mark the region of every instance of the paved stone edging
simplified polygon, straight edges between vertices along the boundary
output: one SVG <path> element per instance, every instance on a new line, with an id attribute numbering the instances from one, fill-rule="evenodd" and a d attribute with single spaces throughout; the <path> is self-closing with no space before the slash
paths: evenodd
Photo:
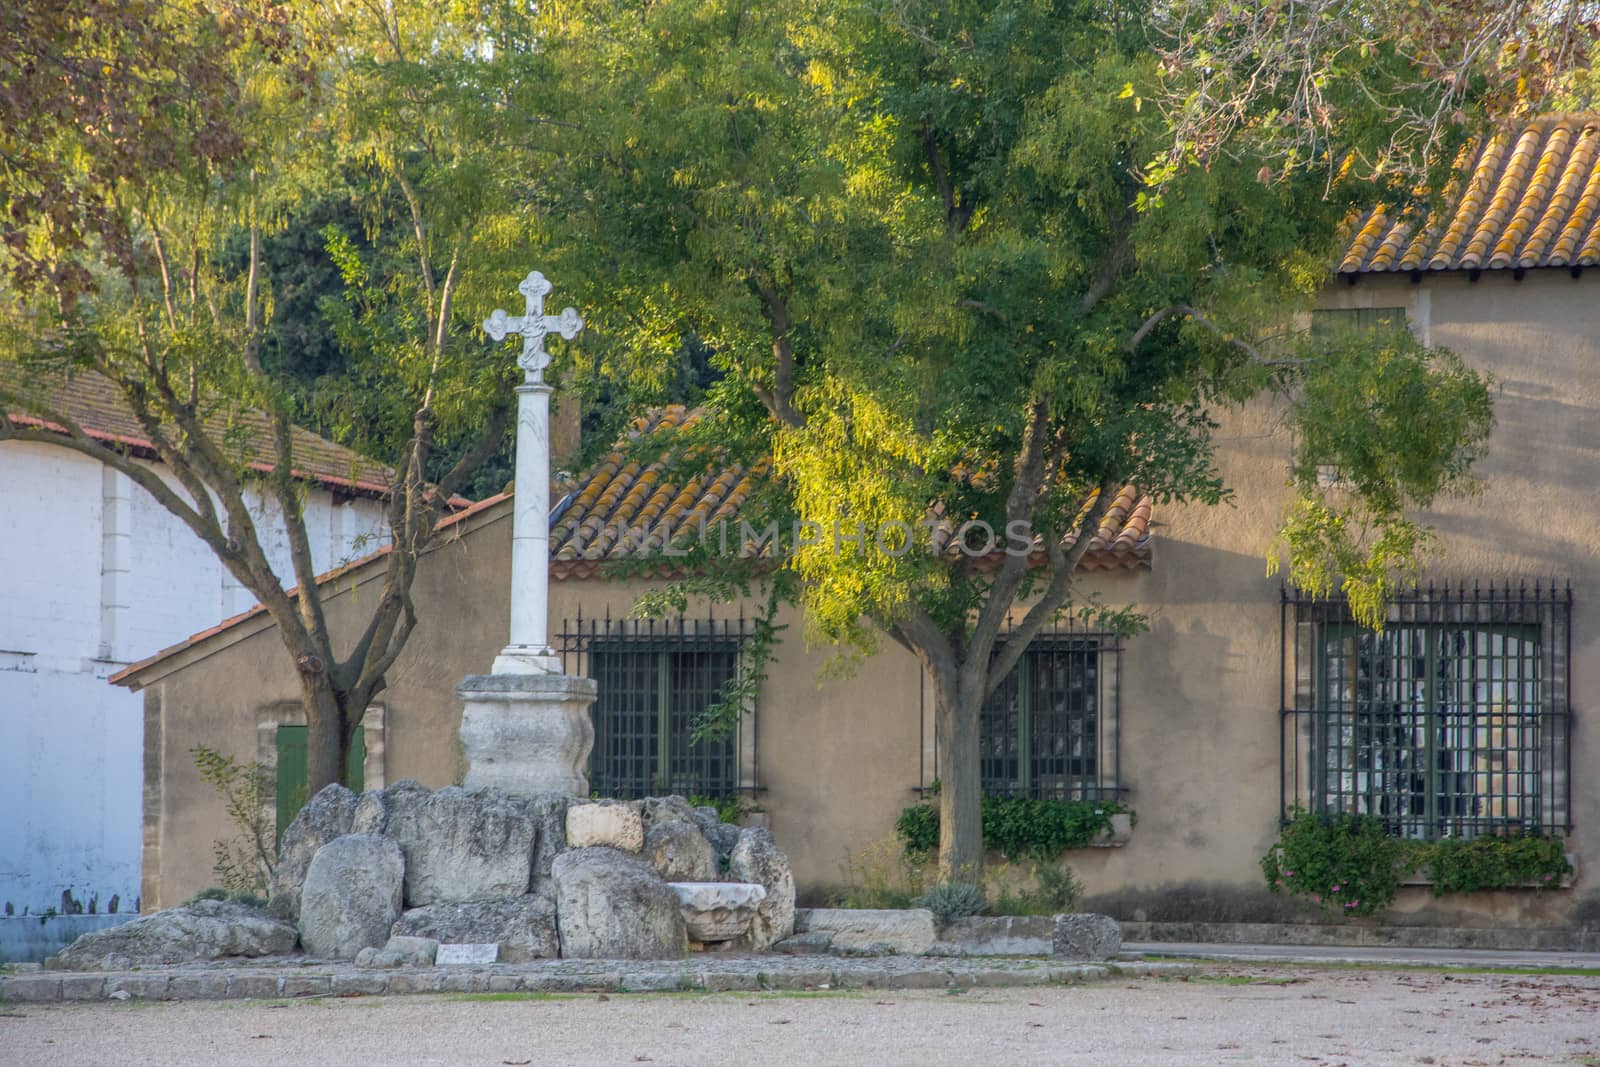
<path id="1" fill-rule="evenodd" d="M 344 964 L 191 966 L 113 973 L 36 972 L 0 977 L 0 1000 L 22 1003 L 140 999 L 148 1000 L 290 999 L 333 996 L 508 992 L 574 993 L 587 992 L 739 991 L 873 988 L 896 989 L 1065 984 L 1128 976 L 1188 974 L 1196 970 L 1195 964 L 1136 961 L 1081 963 L 1036 959 L 986 960 L 980 963 L 912 957 L 824 960 L 813 957 L 746 957 L 715 961 L 626 961 L 562 960 L 477 967 L 441 967 L 377 971 Z"/>

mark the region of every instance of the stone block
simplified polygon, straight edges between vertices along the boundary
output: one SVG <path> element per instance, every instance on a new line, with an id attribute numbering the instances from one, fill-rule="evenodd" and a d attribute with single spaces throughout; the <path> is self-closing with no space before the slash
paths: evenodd
<path id="1" fill-rule="evenodd" d="M 281 976 L 272 974 L 234 974 L 229 976 L 228 993 L 229 998 L 266 999 L 276 999 L 280 996 Z"/>
<path id="2" fill-rule="evenodd" d="M 443 974 L 439 988 L 441 992 L 456 993 L 475 993 L 488 992 L 490 975 L 482 972 L 453 971 Z"/>
<path id="3" fill-rule="evenodd" d="M 170 980 L 169 976 L 163 975 L 114 975 L 106 979 L 105 990 L 107 996 L 111 997 L 118 993 L 126 993 L 130 999 L 149 1000 L 160 1000 L 166 997 Z"/>
<path id="4" fill-rule="evenodd" d="M 172 976 L 167 992 L 168 999 L 185 1001 L 194 1000 L 214 1000 L 227 999 L 229 995 L 227 974 L 223 972 L 202 972 L 194 974 L 181 974 Z"/>
<path id="5" fill-rule="evenodd" d="M 405 971 L 388 974 L 387 979 L 387 994 L 413 994 L 438 992 L 442 978 L 442 972 L 431 970 L 411 972 Z"/>
<path id="6" fill-rule="evenodd" d="M 795 932 L 795 884 L 788 857 L 777 846 L 770 831 L 764 828 L 747 828 L 741 831 L 730 856 L 728 872 L 730 880 L 761 885 L 766 891 L 766 896 L 760 903 L 749 934 L 750 948 L 762 952 L 772 945 L 789 937 Z"/>
<path id="7" fill-rule="evenodd" d="M 697 942 L 717 942 L 728 941 L 744 936 L 748 931 L 766 892 L 763 886 L 751 883 L 723 883 L 695 881 L 691 882 L 669 882 L 668 887 L 677 896 L 689 938 Z"/>
<path id="8" fill-rule="evenodd" d="M 605 847 L 631 853 L 639 853 L 645 844 L 642 816 L 633 806 L 615 801 L 609 802 L 574 804 L 568 806 L 566 814 L 566 840 L 569 849 Z"/>
<path id="9" fill-rule="evenodd" d="M 400 912 L 402 888 L 406 869 L 400 848 L 392 838 L 373 834 L 352 834 L 338 838 L 319 849 L 307 872 L 301 895 L 300 936 L 307 953 L 321 959 L 352 960 L 362 949 L 383 947 Z"/>
<path id="10" fill-rule="evenodd" d="M 332 978 L 332 989 L 335 995 L 382 995 L 389 991 L 390 976 L 381 974 L 338 974 Z"/>
<path id="11" fill-rule="evenodd" d="M 546 673 L 497 673 L 464 677 L 456 691 L 464 706 L 458 737 L 468 764 L 465 781 L 468 787 L 495 787 L 517 795 L 554 791 L 583 797 L 588 794 L 587 766 L 594 735 L 588 708 L 598 692 L 593 679 Z"/>
<path id="12" fill-rule="evenodd" d="M 929 954 L 968 957 L 1001 956 L 1047 956 L 1052 955 L 1055 923 L 1052 916 L 973 916 L 954 920 L 940 930 L 938 941 Z"/>
<path id="13" fill-rule="evenodd" d="M 501 962 L 519 963 L 559 956 L 554 896 L 551 888 L 550 893 L 526 894 L 515 899 L 435 904 L 405 912 L 391 929 L 392 935 L 428 938 L 441 943 L 496 943 L 499 947 L 499 958 Z"/>
<path id="14" fill-rule="evenodd" d="M 1011 987 L 1034 986 L 1047 984 L 1051 981 L 1049 971 L 1044 966 L 1031 969 L 1020 969 L 979 968 L 974 974 L 973 984 L 977 986 L 990 987 Z"/>
<path id="15" fill-rule="evenodd" d="M 692 812 L 689 819 L 659 819 L 647 827 L 644 840 L 644 855 L 665 881 L 678 883 L 711 882 L 718 877 L 718 859 L 715 849 L 692 820 Z"/>
<path id="16" fill-rule="evenodd" d="M 358 803 L 357 795 L 341 784 L 329 785 L 310 798 L 283 833 L 269 891 L 269 908 L 274 914 L 292 921 L 298 921 L 301 891 L 306 873 L 316 852 L 331 841 L 352 831 L 352 822 Z"/>
<path id="17" fill-rule="evenodd" d="M 832 970 L 827 968 L 775 971 L 766 975 L 766 985 L 768 989 L 789 991 L 796 990 L 815 989 L 832 985 L 834 976 Z"/>
<path id="18" fill-rule="evenodd" d="M 527 798 L 509 796 L 497 789 L 466 790 L 456 786 L 435 791 L 409 791 L 385 796 L 388 812 L 384 832 L 398 843 L 405 860 L 405 905 L 416 908 L 436 903 L 519 897 L 530 889 L 538 824 Z"/>
<path id="19" fill-rule="evenodd" d="M 169 965 L 241 956 L 250 957 L 285 955 L 293 951 L 297 934 L 293 925 L 262 910 L 227 901 L 207 900 L 143 916 L 130 922 L 84 934 L 46 964 L 54 969 L 88 971 L 123 970 L 141 966 Z"/>
<path id="20" fill-rule="evenodd" d="M 795 931 L 803 933 L 830 933 L 834 951 L 875 951 L 885 948 L 896 954 L 919 955 L 926 953 L 937 941 L 932 913 L 926 909 L 803 909 L 795 912 Z"/>
<path id="21" fill-rule="evenodd" d="M 1057 959 L 1095 961 L 1113 959 L 1121 950 L 1121 930 L 1116 921 L 1108 916 L 1092 913 L 1076 913 L 1055 916 L 1053 923 L 1053 954 Z"/>
<path id="22" fill-rule="evenodd" d="M 826 955 L 832 950 L 832 933 L 820 932 L 799 933 L 776 943 L 772 947 L 773 951 L 788 955 Z"/>
<path id="23" fill-rule="evenodd" d="M 649 797 L 638 802 L 644 829 L 647 835 L 652 827 L 659 823 L 677 821 L 694 823 L 696 819 L 696 809 L 692 808 L 684 797 L 675 795 L 661 797 Z"/>
<path id="24" fill-rule="evenodd" d="M 106 978 L 99 975 L 66 975 L 61 979 L 61 998 L 66 1001 L 99 1000 L 106 996 Z"/>
<path id="25" fill-rule="evenodd" d="M 954 983 L 954 975 L 948 969 L 926 968 L 897 971 L 892 977 L 892 987 L 903 989 L 941 989 L 951 987 Z"/>
<path id="26" fill-rule="evenodd" d="M 571 849 L 557 858 L 553 868 L 557 921 L 562 956 L 570 958 L 631 959 L 682 958 L 687 952 L 687 933 L 677 898 L 648 864 L 613 848 L 590 847 Z M 569 809 L 570 813 L 598 804 Z M 573 839 L 569 820 L 569 843 Z"/>
<path id="27" fill-rule="evenodd" d="M 440 944 L 438 940 L 428 937 L 400 935 L 391 935 L 385 945 L 384 950 L 398 955 L 405 966 L 433 966 Z"/>
<path id="28" fill-rule="evenodd" d="M 311 975 L 286 976 L 282 982 L 281 995 L 289 999 L 326 995 L 332 992 L 332 975 L 328 974 Z"/>
<path id="29" fill-rule="evenodd" d="M 0 996 L 7 1000 L 22 1003 L 49 1003 L 61 1000 L 62 979 L 58 976 L 50 975 L 26 975 L 0 979 Z"/>

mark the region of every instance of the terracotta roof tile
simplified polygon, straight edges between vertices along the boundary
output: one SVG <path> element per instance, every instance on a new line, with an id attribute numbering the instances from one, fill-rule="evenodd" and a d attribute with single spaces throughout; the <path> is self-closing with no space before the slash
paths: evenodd
<path id="1" fill-rule="evenodd" d="M 76 422 L 92 439 L 124 445 L 146 458 L 158 459 L 155 447 L 113 383 L 94 373 L 36 375 L 26 380 L 17 365 L 0 363 L 0 384 L 15 392 L 28 394 L 47 408 Z M 390 471 L 383 465 L 298 427 L 294 428 L 295 475 L 337 489 L 374 497 L 387 494 Z M 233 420 L 220 411 L 206 419 L 220 441 L 224 438 L 248 466 L 259 471 L 271 470 L 271 426 L 265 415 L 247 411 Z M 10 414 L 16 423 L 64 432 L 64 428 L 19 410 Z"/>
<path id="2" fill-rule="evenodd" d="M 1338 271 L 1345 274 L 1398 271 L 1493 270 L 1600 265 L 1600 115 L 1577 114 L 1546 116 L 1517 131 L 1502 133 L 1463 153 L 1445 207 L 1437 216 L 1424 219 L 1394 214 L 1383 204 L 1357 220 Z"/>
<path id="3" fill-rule="evenodd" d="M 737 523 L 740 510 L 770 467 L 765 459 L 748 469 L 740 465 L 713 467 L 689 474 L 668 472 L 666 455 L 648 465 L 630 457 L 630 444 L 642 435 L 694 424 L 701 413 L 672 405 L 633 421 L 623 441 L 576 480 L 551 530 L 552 572 L 560 577 L 592 576 L 605 563 L 643 555 L 658 555 L 662 544 L 700 537 L 701 524 Z M 1106 515 L 1079 567 L 1085 571 L 1149 566 L 1151 500 L 1124 486 Z M 948 553 L 959 551 L 954 539 L 959 523 L 943 521 L 931 531 L 936 546 Z M 747 557 L 767 556 L 766 546 L 740 546 Z"/>

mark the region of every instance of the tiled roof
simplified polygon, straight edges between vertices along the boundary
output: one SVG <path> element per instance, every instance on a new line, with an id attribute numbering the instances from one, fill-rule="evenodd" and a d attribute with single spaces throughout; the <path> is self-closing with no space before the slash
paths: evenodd
<path id="1" fill-rule="evenodd" d="M 144 458 L 159 459 L 153 444 L 113 383 L 94 373 L 37 375 L 22 382 L 20 369 L 0 362 L 0 382 L 13 392 L 27 392 L 47 408 L 75 421 L 92 439 L 123 445 Z M 389 471 L 385 466 L 296 426 L 293 431 L 294 475 L 332 488 L 368 496 L 386 495 L 389 485 Z M 272 469 L 271 423 L 263 414 L 246 411 L 230 422 L 222 411 L 208 417 L 207 427 L 250 467 L 261 472 Z M 10 413 L 13 422 L 63 432 L 65 428 L 21 411 Z"/>
<path id="2" fill-rule="evenodd" d="M 765 459 L 751 467 L 712 465 L 696 475 L 669 472 L 666 455 L 651 463 L 640 462 L 629 445 L 643 435 L 694 424 L 700 413 L 669 405 L 635 421 L 616 448 L 583 473 L 556 511 L 551 531 L 552 573 L 560 577 L 582 577 L 596 573 L 603 564 L 647 553 L 659 555 L 659 545 L 700 538 L 702 529 L 710 530 L 709 538 L 720 538 L 719 523 L 730 523 L 728 541 L 738 543 L 740 511 L 769 469 Z M 1079 566 L 1085 572 L 1148 566 L 1151 501 L 1129 486 L 1120 491 Z M 931 531 L 937 546 L 953 553 L 956 523 L 942 522 Z M 765 556 L 769 546 L 745 544 L 739 547 L 745 556 Z"/>
<path id="3" fill-rule="evenodd" d="M 1354 236 L 1337 270 L 1342 273 L 1523 269 L 1543 267 L 1584 267 L 1600 264 L 1600 115 L 1558 115 L 1542 118 L 1517 131 L 1502 132 L 1463 154 L 1454 189 L 1438 216 L 1423 218 L 1402 213 L 1392 218 L 1383 204 L 1358 221 Z"/>

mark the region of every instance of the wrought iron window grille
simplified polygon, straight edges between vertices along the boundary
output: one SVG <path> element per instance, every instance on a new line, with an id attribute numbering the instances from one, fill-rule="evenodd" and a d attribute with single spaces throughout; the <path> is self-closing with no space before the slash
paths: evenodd
<path id="1" fill-rule="evenodd" d="M 1571 832 L 1570 684 L 1572 588 L 1551 582 L 1415 586 L 1392 598 L 1382 632 L 1356 626 L 1342 597 L 1320 599 L 1287 585 L 1281 592 L 1280 816 L 1286 820 L 1296 807 L 1316 812 L 1364 814 L 1380 818 L 1393 836 L 1413 839 L 1468 838 L 1486 834 Z"/>
<path id="2" fill-rule="evenodd" d="M 1070 618 L 1037 635 L 1018 663 L 985 704 L 980 727 L 980 780 L 984 795 L 1066 800 L 1117 800 L 1126 789 L 1120 784 L 1120 692 L 1122 641 L 1116 634 L 1078 628 Z M 1005 632 L 998 643 L 1011 639 Z"/>
<path id="3" fill-rule="evenodd" d="M 704 712 L 724 701 L 726 686 L 736 678 L 750 630 L 742 611 L 735 617 L 612 618 L 608 610 L 599 617 L 578 615 L 565 621 L 557 640 L 565 672 L 595 678 L 598 692 L 590 715 L 596 734 L 590 760 L 590 788 L 599 795 L 628 799 L 671 794 L 715 798 L 759 794 L 754 710 L 739 713 L 726 733 L 712 737 L 696 737 Z"/>

